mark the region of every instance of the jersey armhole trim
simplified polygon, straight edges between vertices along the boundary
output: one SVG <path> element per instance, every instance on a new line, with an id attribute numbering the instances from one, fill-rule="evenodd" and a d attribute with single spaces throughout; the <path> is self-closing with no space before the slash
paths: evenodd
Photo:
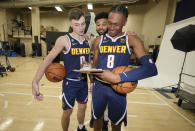
<path id="1" fill-rule="evenodd" d="M 129 43 L 128 39 L 128 35 L 126 35 L 126 45 L 129 53 L 131 56 L 130 46 L 129 48 L 129 44 L 128 41 Z"/>
<path id="2" fill-rule="evenodd" d="M 68 54 L 70 50 L 71 46 L 71 41 L 68 35 L 65 36 L 67 37 L 69 42 L 66 44 L 69 44 L 69 49 L 65 52 L 64 53 L 64 54 Z"/>
<path id="3" fill-rule="evenodd" d="M 99 45 L 99 50 L 102 43 L 104 35 L 101 35 L 101 39 Z"/>

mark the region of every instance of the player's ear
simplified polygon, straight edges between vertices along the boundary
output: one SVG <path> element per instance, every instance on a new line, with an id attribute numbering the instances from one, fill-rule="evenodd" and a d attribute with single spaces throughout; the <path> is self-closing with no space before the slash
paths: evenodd
<path id="1" fill-rule="evenodd" d="M 123 26 L 125 26 L 127 22 L 127 20 L 124 20 Z"/>
<path id="2" fill-rule="evenodd" d="M 70 27 L 73 28 L 72 24 L 70 24 Z"/>
<path id="3" fill-rule="evenodd" d="M 71 19 L 70 23 L 70 27 L 73 28 L 73 23 Z"/>

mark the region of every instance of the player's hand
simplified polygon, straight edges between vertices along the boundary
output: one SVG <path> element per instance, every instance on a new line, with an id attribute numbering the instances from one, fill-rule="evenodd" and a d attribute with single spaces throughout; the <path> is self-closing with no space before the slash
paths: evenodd
<path id="1" fill-rule="evenodd" d="M 106 70 L 102 73 L 95 73 L 95 75 L 96 75 L 101 78 L 101 79 L 110 83 L 119 83 L 120 81 L 120 76 L 118 74 L 114 74 L 114 73 L 108 70 Z"/>
<path id="2" fill-rule="evenodd" d="M 127 31 L 126 34 L 129 35 L 137 35 L 135 32 L 131 31 Z"/>
<path id="3" fill-rule="evenodd" d="M 86 34 L 84 34 L 84 38 L 87 40 L 90 40 L 89 36 Z"/>
<path id="4" fill-rule="evenodd" d="M 80 65 L 81 68 L 86 67 L 86 66 L 91 68 L 92 66 L 92 64 L 86 61 L 82 61 L 84 62 Z"/>
<path id="5" fill-rule="evenodd" d="M 43 94 L 40 93 L 39 90 L 38 84 L 35 82 L 33 82 L 32 85 L 32 91 L 33 95 L 36 100 L 41 101 L 43 100 Z"/>

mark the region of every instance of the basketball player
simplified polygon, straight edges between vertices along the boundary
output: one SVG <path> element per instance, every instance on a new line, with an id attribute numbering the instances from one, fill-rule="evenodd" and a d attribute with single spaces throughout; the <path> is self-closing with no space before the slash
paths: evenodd
<path id="1" fill-rule="evenodd" d="M 108 22 L 108 13 L 106 12 L 103 12 L 99 13 L 95 16 L 96 30 L 99 35 L 100 36 L 106 34 L 108 29 L 107 30 Z M 109 121 L 107 117 L 107 113 L 105 113 L 103 121 L 102 131 L 108 131 L 108 121 Z M 90 121 L 90 126 L 92 129 L 94 121 L 93 116 Z M 93 44 L 95 41 L 95 39 L 91 41 L 92 45 L 92 49 L 94 48 L 93 45 L 95 44 Z"/>
<path id="2" fill-rule="evenodd" d="M 108 32 L 108 13 L 106 12 L 101 12 L 97 14 L 95 18 L 96 28 L 96 30 L 99 35 L 99 36 L 104 35 Z M 105 113 L 103 121 L 103 124 L 102 131 L 108 131 L 108 120 L 109 122 L 107 115 L 107 113 Z M 128 35 L 136 35 L 134 32 L 130 31 L 129 31 L 125 34 Z M 94 120 L 92 116 L 92 119 L 90 121 L 90 127 L 93 127 L 93 122 Z M 97 39 L 95 39 L 91 41 L 92 45 L 93 46 L 95 44 L 93 44 L 95 41 Z M 92 46 L 92 49 L 94 48 Z"/>
<path id="3" fill-rule="evenodd" d="M 127 114 L 126 111 L 126 95 L 121 94 L 117 93 L 112 89 L 110 84 L 105 83 L 102 80 L 107 82 L 111 83 L 115 83 L 131 81 L 135 81 L 156 75 L 157 75 L 157 70 L 155 65 L 151 57 L 147 53 L 144 48 L 142 41 L 138 37 L 134 35 L 126 35 L 126 33 L 122 32 L 122 28 L 126 23 L 128 15 L 128 11 L 125 5 L 117 5 L 113 6 L 109 12 L 108 19 L 108 34 L 103 35 L 96 40 L 94 45 L 95 49 L 94 52 L 94 64 L 96 68 L 106 70 L 102 73 L 96 73 L 97 76 L 102 79 L 101 82 L 99 79 L 95 79 L 95 83 L 92 92 L 92 110 L 93 118 L 95 119 L 94 124 L 94 131 L 100 131 L 102 127 L 102 121 L 105 109 L 108 108 L 108 116 L 111 121 L 112 131 L 121 131 L 121 123 L 124 122 Z M 130 62 L 130 57 L 131 53 L 130 51 L 130 47 L 134 48 L 135 53 L 142 65 L 138 68 L 132 70 L 118 75 L 111 72 L 114 68 L 120 66 L 128 66 Z"/>
<path id="4" fill-rule="evenodd" d="M 77 100 L 78 104 L 77 118 L 79 125 L 77 129 L 79 131 L 86 131 L 84 124 L 83 126 L 85 115 L 86 105 L 88 98 L 88 90 L 87 83 L 85 77 L 80 73 L 75 72 L 72 70 L 77 69 L 81 69 L 80 65 L 85 61 L 89 62 L 90 57 L 89 56 L 90 49 L 89 44 L 89 42 L 85 39 L 83 35 L 84 35 L 85 27 L 86 27 L 85 18 L 83 12 L 79 9 L 74 9 L 70 12 L 69 16 L 70 24 L 71 28 L 72 26 L 73 32 L 68 34 L 64 36 L 62 36 L 57 39 L 54 47 L 48 55 L 40 66 L 36 74 L 32 83 L 32 91 L 35 99 L 40 100 L 44 99 L 43 98 L 43 94 L 40 93 L 38 84 L 44 73 L 49 64 L 51 64 L 52 60 L 62 51 L 63 51 L 63 59 L 65 68 L 67 73 L 62 85 L 63 86 L 62 93 L 63 97 L 62 100 L 62 104 L 63 112 L 61 122 L 63 130 L 64 131 L 68 131 L 69 124 L 70 120 L 70 116 L 73 110 L 75 100 Z"/>
<path id="5" fill-rule="evenodd" d="M 100 36 L 106 34 L 108 31 L 108 13 L 106 12 L 101 12 L 99 13 L 95 16 L 96 30 L 99 35 Z M 131 31 L 127 31 L 127 33 L 125 34 L 130 35 L 136 35 L 136 33 Z M 96 39 L 92 39 L 94 40 L 91 40 L 92 46 L 92 50 L 93 48 L 93 44 L 94 46 L 93 42 L 94 43 Z"/>
<path id="6" fill-rule="evenodd" d="M 96 28 L 96 30 L 99 35 L 100 36 L 106 34 L 108 30 L 108 26 L 107 28 L 108 24 L 108 13 L 106 12 L 100 12 L 102 13 L 98 13 L 95 18 Z"/>

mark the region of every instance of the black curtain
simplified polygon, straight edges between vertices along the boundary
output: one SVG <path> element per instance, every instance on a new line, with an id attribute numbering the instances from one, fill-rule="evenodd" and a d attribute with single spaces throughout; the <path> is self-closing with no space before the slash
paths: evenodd
<path id="1" fill-rule="evenodd" d="M 175 15 L 174 20 L 174 22 L 180 21 L 191 17 L 195 16 L 195 0 L 181 0 L 181 1 L 177 3 Z"/>

